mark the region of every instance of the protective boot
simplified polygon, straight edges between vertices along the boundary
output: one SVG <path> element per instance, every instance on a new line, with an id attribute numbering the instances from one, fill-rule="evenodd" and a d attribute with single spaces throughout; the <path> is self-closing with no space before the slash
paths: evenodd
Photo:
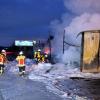
<path id="1" fill-rule="evenodd" d="M 1 67 L 0 71 L 0 75 L 2 75 L 4 72 L 3 68 Z"/>
<path id="2" fill-rule="evenodd" d="M 22 76 L 22 72 L 19 72 L 19 76 Z"/>
<path id="3" fill-rule="evenodd" d="M 22 71 L 22 76 L 24 76 L 25 75 L 25 71 Z"/>

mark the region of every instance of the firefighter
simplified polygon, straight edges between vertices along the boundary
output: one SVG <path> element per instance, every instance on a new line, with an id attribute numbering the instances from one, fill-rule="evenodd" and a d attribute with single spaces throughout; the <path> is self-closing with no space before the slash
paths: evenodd
<path id="1" fill-rule="evenodd" d="M 38 64 L 41 60 L 41 51 L 42 50 L 38 49 L 37 56 Z"/>
<path id="2" fill-rule="evenodd" d="M 39 63 L 41 59 L 41 50 L 39 48 L 38 50 L 34 52 L 34 58 L 36 61 L 36 63 Z"/>
<path id="3" fill-rule="evenodd" d="M 6 51 L 4 50 L 2 50 L 0 54 L 0 74 L 3 74 L 5 66 L 5 64 L 7 60 L 6 55 Z"/>
<path id="4" fill-rule="evenodd" d="M 45 58 L 44 54 L 42 54 L 40 60 L 41 62 L 45 62 Z"/>
<path id="5" fill-rule="evenodd" d="M 1 52 L 6 58 L 6 50 L 3 49 Z"/>
<path id="6" fill-rule="evenodd" d="M 16 59 L 18 61 L 18 65 L 17 65 L 19 68 L 19 75 L 22 76 L 25 74 L 25 61 L 26 57 L 24 55 L 22 51 L 20 51 L 19 54 Z"/>
<path id="7" fill-rule="evenodd" d="M 35 51 L 34 54 L 34 59 L 35 59 L 37 55 L 37 51 Z"/>
<path id="8" fill-rule="evenodd" d="M 35 51 L 34 54 L 34 59 L 36 62 L 37 64 L 37 51 Z"/>
<path id="9" fill-rule="evenodd" d="M 48 56 L 49 55 L 45 54 L 45 62 L 48 63 L 49 63 Z"/>

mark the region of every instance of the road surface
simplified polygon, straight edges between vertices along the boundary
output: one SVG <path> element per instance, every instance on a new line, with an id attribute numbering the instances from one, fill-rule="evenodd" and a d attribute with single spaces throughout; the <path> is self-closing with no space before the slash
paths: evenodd
<path id="1" fill-rule="evenodd" d="M 60 97 L 50 92 L 46 89 L 44 84 L 40 82 L 32 81 L 31 80 L 22 78 L 16 75 L 6 73 L 1 76 L 0 77 L 0 100 L 62 100 Z"/>

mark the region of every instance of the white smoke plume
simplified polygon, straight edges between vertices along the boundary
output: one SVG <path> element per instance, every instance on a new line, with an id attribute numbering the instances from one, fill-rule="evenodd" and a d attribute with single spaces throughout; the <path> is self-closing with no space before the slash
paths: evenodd
<path id="1" fill-rule="evenodd" d="M 86 13 L 82 14 L 82 15 L 77 17 L 73 19 L 69 26 L 65 27 L 66 37 L 67 35 L 66 40 L 67 41 L 68 39 L 71 43 L 80 44 L 81 40 L 82 39 L 78 38 L 80 39 L 76 38 L 78 33 L 83 32 L 81 31 L 92 30 L 99 30 L 100 28 L 100 20 L 99 22 L 100 18 L 100 14 L 93 14 Z"/>
<path id="2" fill-rule="evenodd" d="M 66 11 L 69 10 L 70 14 L 66 12 L 66 14 L 63 14 L 61 20 L 61 21 L 56 20 L 51 22 L 51 27 L 53 31 L 54 33 L 55 31 L 55 37 L 54 44 L 55 42 L 54 48 L 57 54 L 58 51 L 60 55 L 61 52 L 62 54 L 62 43 L 63 33 L 65 29 L 65 36 L 66 36 L 65 40 L 70 43 L 78 45 L 81 45 L 81 36 L 77 38 L 76 37 L 79 32 L 90 30 L 100 30 L 100 12 L 99 14 L 100 10 L 99 11 L 100 7 L 100 1 L 98 0 L 64 0 L 64 4 L 66 8 Z M 68 56 L 71 55 L 70 57 L 70 61 L 72 56 L 72 60 L 73 58 L 72 52 L 74 52 L 75 55 L 76 54 L 76 58 L 75 59 L 77 58 L 78 60 L 80 57 L 80 50 L 79 53 L 76 53 L 75 52 L 77 52 L 77 49 L 73 50 L 73 49 L 68 48 L 68 45 L 64 55 L 63 56 L 64 61 L 68 62 Z M 66 57 L 67 55 L 67 58 Z"/>
<path id="3" fill-rule="evenodd" d="M 99 11 L 100 7 L 100 0 L 64 0 L 64 3 L 65 7 L 73 13 L 78 14 L 82 14 L 87 12 L 88 13 L 100 13 L 100 9 Z"/>
<path id="4" fill-rule="evenodd" d="M 62 58 L 62 62 L 69 65 L 68 67 L 71 65 L 72 67 L 71 63 L 72 64 L 75 62 L 79 62 L 80 58 L 79 52 L 76 48 L 72 47 L 68 47 L 70 48 L 66 50 Z"/>

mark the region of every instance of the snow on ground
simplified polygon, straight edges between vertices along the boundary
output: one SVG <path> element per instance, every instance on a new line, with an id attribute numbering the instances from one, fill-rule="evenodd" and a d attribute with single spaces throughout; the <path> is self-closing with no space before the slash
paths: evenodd
<path id="1" fill-rule="evenodd" d="M 92 73 L 86 73 L 80 72 L 80 71 L 79 67 L 71 67 L 71 64 L 70 66 L 59 63 L 53 65 L 49 63 L 39 63 L 39 64 L 34 66 L 33 71 L 32 70 L 29 76 L 30 79 L 35 78 L 33 76 L 35 75 L 33 74 L 38 75 L 50 78 L 50 79 L 54 79 L 67 78 L 74 77 L 89 78 L 100 78 L 100 73 L 94 73 L 96 74 Z"/>
<path id="2" fill-rule="evenodd" d="M 82 99 L 80 100 L 87 100 L 86 97 L 80 97 L 76 95 L 72 94 L 69 97 L 68 93 L 63 91 L 56 87 L 56 85 L 59 79 L 69 79 L 71 77 L 75 77 L 90 78 L 100 78 L 100 74 L 84 73 L 80 72 L 80 71 L 79 67 L 75 67 L 74 65 L 70 63 L 66 65 L 64 64 L 58 63 L 53 65 L 49 63 L 40 63 L 37 65 L 32 61 L 34 60 L 27 59 L 26 62 L 26 72 L 30 73 L 29 74 L 29 79 L 36 81 L 42 82 L 45 83 L 47 89 L 52 92 L 60 96 L 65 99 L 68 98 L 70 99 L 68 100 L 73 100 L 71 99 L 75 97 L 80 98 Z M 17 62 L 15 61 L 12 62 L 8 65 L 12 67 L 9 70 L 9 71 L 14 73 L 18 73 L 18 67 L 16 66 Z"/>
<path id="3" fill-rule="evenodd" d="M 19 71 L 17 64 L 17 61 L 15 60 L 11 62 L 7 65 L 9 70 L 9 71 L 15 74 L 17 74 Z M 32 64 L 35 62 L 31 59 L 26 59 L 26 72 L 28 72 L 28 73 L 32 71 L 34 69 L 35 65 L 36 64 Z"/>
<path id="4" fill-rule="evenodd" d="M 34 78 L 33 75 L 35 74 L 37 76 L 42 76 L 47 77 L 51 79 L 64 78 L 76 77 L 91 78 L 100 78 L 100 73 L 94 73 L 96 74 L 90 73 L 86 73 L 80 72 L 80 68 L 75 66 L 74 65 L 69 63 L 69 64 L 66 65 L 61 63 L 57 63 L 53 65 L 49 63 L 39 63 L 37 66 L 32 59 L 26 59 L 26 72 L 30 73 L 29 76 L 30 79 Z M 17 65 L 16 67 L 17 63 L 16 61 L 13 61 L 11 62 L 7 65 L 9 69 L 9 71 L 14 73 L 18 73 L 18 67 Z"/>

